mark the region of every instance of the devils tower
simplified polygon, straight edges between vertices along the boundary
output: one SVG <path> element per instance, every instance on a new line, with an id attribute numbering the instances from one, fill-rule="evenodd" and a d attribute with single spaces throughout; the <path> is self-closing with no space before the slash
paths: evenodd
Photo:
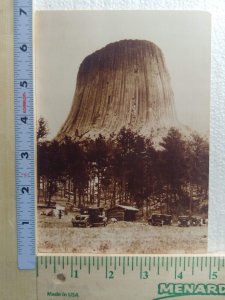
<path id="1" fill-rule="evenodd" d="M 168 128 L 177 124 L 177 120 L 174 107 L 174 95 L 171 87 L 170 76 L 166 67 L 164 56 L 160 48 L 151 42 L 143 40 L 122 40 L 110 44 L 86 57 L 81 64 L 78 72 L 75 92 L 71 109 L 68 117 L 57 136 L 60 140 L 66 135 L 75 138 L 83 136 L 88 136 L 93 137 L 101 134 L 108 137 L 112 132 L 116 133 L 123 127 L 129 128 L 148 137 L 153 129 Z"/>

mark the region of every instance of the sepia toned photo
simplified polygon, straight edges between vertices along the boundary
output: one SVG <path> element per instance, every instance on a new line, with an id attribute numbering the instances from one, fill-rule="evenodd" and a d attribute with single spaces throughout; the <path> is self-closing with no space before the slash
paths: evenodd
<path id="1" fill-rule="evenodd" d="M 209 138 L 210 88 L 210 15 L 203 12 L 156 11 L 77 11 L 64 12 L 42 11 L 35 14 L 35 75 L 37 166 L 37 253 L 104 254 L 158 254 L 207 253 L 208 222 Z"/>

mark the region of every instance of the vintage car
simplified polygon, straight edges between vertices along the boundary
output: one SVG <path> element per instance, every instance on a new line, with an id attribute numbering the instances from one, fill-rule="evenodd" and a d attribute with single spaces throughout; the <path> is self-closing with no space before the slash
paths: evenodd
<path id="1" fill-rule="evenodd" d="M 197 216 L 192 216 L 190 222 L 192 226 L 202 226 L 203 222 L 201 217 Z"/>
<path id="2" fill-rule="evenodd" d="M 155 226 L 170 225 L 172 224 L 172 215 L 164 214 L 152 214 L 152 215 L 148 220 L 148 224 Z"/>
<path id="3" fill-rule="evenodd" d="M 188 216 L 179 216 L 178 219 L 178 226 L 181 227 L 189 227 L 191 223 L 190 221 L 190 217 Z"/>
<path id="4" fill-rule="evenodd" d="M 82 208 L 80 212 L 80 214 L 78 214 L 71 220 L 72 222 L 73 227 L 79 227 L 98 226 L 106 226 L 107 224 L 107 219 L 104 214 L 104 212 L 102 208 Z"/>
<path id="5" fill-rule="evenodd" d="M 73 219 L 72 217 L 72 221 L 71 219 L 73 227 L 88 227 L 90 224 L 89 220 L 89 216 L 87 215 L 76 215 Z"/>
<path id="6" fill-rule="evenodd" d="M 172 223 L 172 215 L 166 214 L 162 214 L 163 224 L 164 225 L 171 225 Z"/>

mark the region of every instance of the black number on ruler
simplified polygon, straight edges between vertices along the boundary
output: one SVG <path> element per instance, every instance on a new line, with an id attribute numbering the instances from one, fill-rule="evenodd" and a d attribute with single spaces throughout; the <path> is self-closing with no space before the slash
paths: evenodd
<path id="1" fill-rule="evenodd" d="M 24 195 L 24 193 L 29 193 L 29 187 L 23 187 L 21 190 L 21 191 Z"/>
<path id="2" fill-rule="evenodd" d="M 216 271 L 212 273 L 210 277 L 212 277 L 209 279 L 217 279 L 218 275 L 218 271 L 217 273 Z"/>
<path id="3" fill-rule="evenodd" d="M 20 84 L 21 87 L 23 87 L 27 88 L 28 84 L 27 81 L 21 81 Z"/>
<path id="4" fill-rule="evenodd" d="M 113 271 L 109 271 L 108 275 L 108 279 L 114 279 L 114 275 Z"/>
<path id="5" fill-rule="evenodd" d="M 24 45 L 20 46 L 21 51 L 26 52 L 27 50 L 27 45 L 26 44 L 22 44 Z"/>
<path id="6" fill-rule="evenodd" d="M 177 276 L 177 278 L 182 279 L 183 279 L 183 273 L 181 271 Z"/>
<path id="7" fill-rule="evenodd" d="M 21 120 L 25 125 L 27 122 L 28 117 L 21 117 Z"/>
<path id="8" fill-rule="evenodd" d="M 149 276 L 148 272 L 146 271 L 145 270 L 142 274 L 142 279 L 147 279 Z"/>
<path id="9" fill-rule="evenodd" d="M 24 221 L 23 220 L 22 225 L 29 224 L 29 221 Z"/>
<path id="10" fill-rule="evenodd" d="M 21 7 L 19 12 L 21 16 L 23 14 L 27 15 L 27 12 L 22 9 Z"/>
<path id="11" fill-rule="evenodd" d="M 28 152 L 22 152 L 21 155 L 22 160 L 24 158 L 28 159 L 29 155 Z"/>

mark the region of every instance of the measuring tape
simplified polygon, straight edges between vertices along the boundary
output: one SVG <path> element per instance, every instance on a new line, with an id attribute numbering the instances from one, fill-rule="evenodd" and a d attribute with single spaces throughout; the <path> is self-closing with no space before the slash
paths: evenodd
<path id="1" fill-rule="evenodd" d="M 174 299 L 178 297 L 181 299 L 216 299 L 225 299 L 225 257 L 166 257 L 138 256 L 110 257 L 106 256 L 96 257 L 49 257 L 45 257 L 37 257 L 37 287 L 38 299 L 42 300 L 53 299 L 61 299 L 108 300 L 122 299 L 125 300 L 147 300 Z"/>
<path id="2" fill-rule="evenodd" d="M 32 0 L 14 0 L 14 92 L 15 114 L 16 140 L 16 204 L 17 226 L 17 236 L 18 266 L 19 269 L 34 269 L 36 257 L 35 254 L 35 202 L 34 159 L 34 132 L 33 109 L 33 98 L 32 45 Z"/>

